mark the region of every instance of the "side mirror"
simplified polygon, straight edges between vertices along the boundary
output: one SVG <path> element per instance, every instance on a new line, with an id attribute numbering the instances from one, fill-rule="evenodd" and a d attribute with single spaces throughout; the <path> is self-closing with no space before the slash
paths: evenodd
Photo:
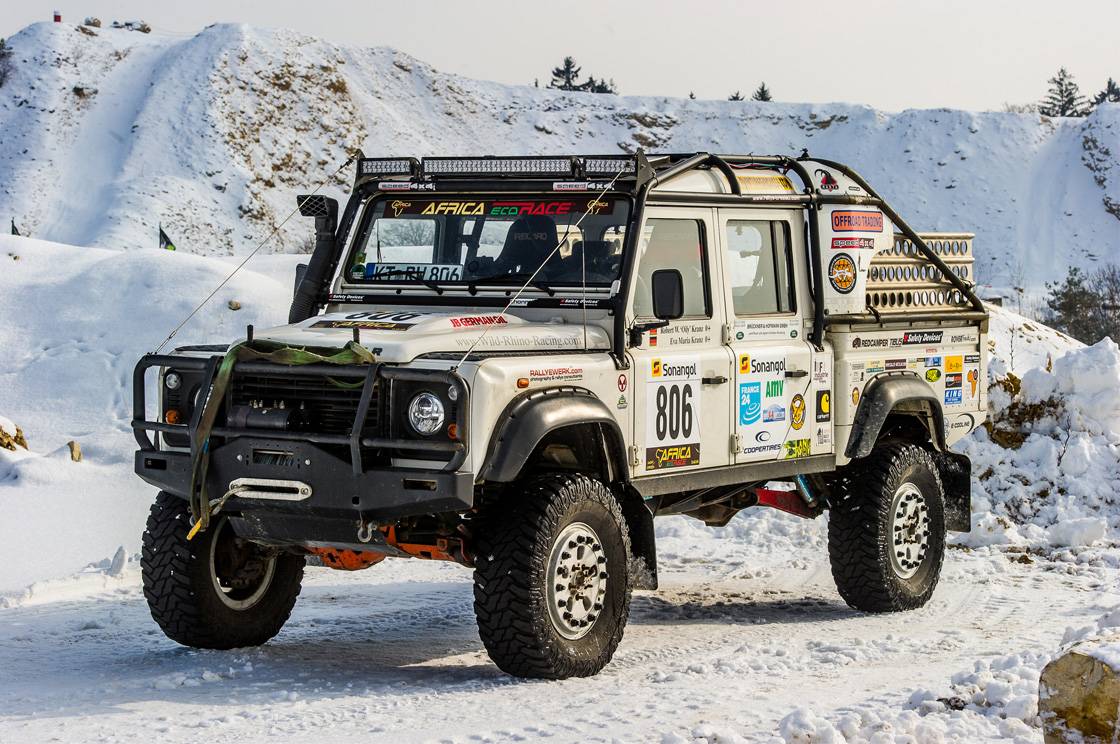
<path id="1" fill-rule="evenodd" d="M 675 269 L 661 269 L 653 272 L 651 279 L 652 303 L 654 317 L 661 321 L 667 321 L 676 320 L 684 315 L 684 295 L 683 280 L 680 272 Z"/>

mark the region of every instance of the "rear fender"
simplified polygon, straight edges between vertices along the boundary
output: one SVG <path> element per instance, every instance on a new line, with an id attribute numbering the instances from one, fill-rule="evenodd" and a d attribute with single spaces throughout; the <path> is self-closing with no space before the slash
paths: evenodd
<path id="1" fill-rule="evenodd" d="M 850 459 L 866 457 L 873 450 L 888 416 L 901 410 L 924 418 L 933 445 L 937 451 L 945 451 L 944 420 L 941 402 L 936 392 L 916 375 L 904 374 L 878 376 L 868 384 L 859 403 L 846 449 L 845 454 Z"/>

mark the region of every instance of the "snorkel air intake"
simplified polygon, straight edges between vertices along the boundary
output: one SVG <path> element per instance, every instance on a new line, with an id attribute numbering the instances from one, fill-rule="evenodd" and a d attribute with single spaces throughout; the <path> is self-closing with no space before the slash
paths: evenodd
<path id="1" fill-rule="evenodd" d="M 299 211 L 303 217 L 315 217 L 315 247 L 308 264 L 300 265 L 297 269 L 293 299 L 290 309 L 288 323 L 297 323 L 311 317 L 317 313 L 318 298 L 328 277 L 326 275 L 330 268 L 335 249 L 335 233 L 337 226 L 338 204 L 335 199 L 321 195 L 297 196 Z"/>

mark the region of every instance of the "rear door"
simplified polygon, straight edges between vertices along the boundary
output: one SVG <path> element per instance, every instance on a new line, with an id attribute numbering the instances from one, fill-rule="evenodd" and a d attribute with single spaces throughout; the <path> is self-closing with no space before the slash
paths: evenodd
<path id="1" fill-rule="evenodd" d="M 816 352 L 806 340 L 806 319 L 811 317 L 803 236 L 803 217 L 799 211 L 718 209 L 718 232 L 724 279 L 725 314 L 729 321 L 728 344 L 734 360 L 734 402 L 731 408 L 730 430 L 734 433 L 734 463 L 800 458 L 831 451 L 831 354 Z"/>
<path id="2" fill-rule="evenodd" d="M 721 279 L 714 241 L 715 210 L 708 208 L 652 208 L 647 211 L 638 243 L 639 257 L 628 318 L 632 324 L 652 321 L 651 275 L 658 269 L 677 269 L 684 283 L 684 316 L 660 329 L 643 333 L 640 345 L 631 349 L 633 410 L 632 455 L 633 476 L 638 477 L 727 465 L 730 461 L 730 424 L 727 413 L 731 405 L 731 355 L 723 340 L 724 308 L 718 288 Z"/>

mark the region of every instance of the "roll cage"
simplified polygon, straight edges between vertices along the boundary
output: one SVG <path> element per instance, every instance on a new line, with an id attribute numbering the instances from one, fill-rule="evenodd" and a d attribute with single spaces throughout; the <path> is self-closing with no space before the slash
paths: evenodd
<path id="1" fill-rule="evenodd" d="M 335 230 L 329 256 L 321 257 L 318 272 L 302 274 L 299 281 L 313 284 L 303 290 L 314 297 L 316 311 L 331 302 L 403 303 L 401 294 L 390 292 L 335 296 L 328 290 L 346 250 L 345 242 L 364 203 L 376 195 L 408 192 L 428 195 L 489 192 L 605 191 L 633 199 L 623 249 L 619 291 L 607 300 L 588 300 L 589 305 L 608 309 L 615 319 L 611 355 L 620 369 L 625 369 L 627 340 L 625 310 L 636 262 L 638 227 L 647 203 L 675 206 L 701 204 L 800 207 L 811 213 L 828 204 L 872 206 L 881 210 L 973 308 L 960 318 L 986 317 L 986 311 L 970 285 L 957 275 L 857 172 L 842 163 L 809 156 L 806 150 L 797 158 L 781 155 L 719 155 L 704 152 L 647 155 L 640 150 L 631 156 L 543 156 L 504 158 L 359 158 L 353 190 Z M 808 339 L 818 350 L 822 345 L 825 328 L 832 323 L 881 323 L 876 314 L 829 316 L 825 313 L 819 229 L 815 219 L 807 219 L 813 303 L 813 327 Z M 779 170 L 784 174 L 795 173 L 802 185 L 801 194 L 743 194 L 735 172 L 753 168 Z M 717 170 L 726 180 L 730 193 L 659 192 L 650 195 L 655 186 L 694 170 Z M 863 189 L 866 195 L 820 193 L 804 163 L 820 164 L 844 174 Z M 309 217 L 333 210 L 329 198 L 300 196 L 302 212 Z M 470 304 L 504 306 L 507 301 L 504 296 L 470 296 Z M 422 298 L 425 304 L 464 304 L 461 295 Z"/>

